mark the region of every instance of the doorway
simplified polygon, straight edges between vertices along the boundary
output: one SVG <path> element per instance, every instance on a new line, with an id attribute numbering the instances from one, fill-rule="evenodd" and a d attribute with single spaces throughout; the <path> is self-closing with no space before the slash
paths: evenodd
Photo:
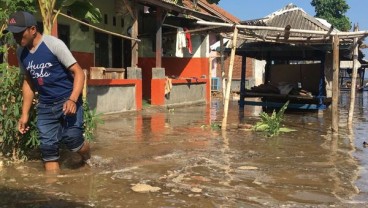
<path id="1" fill-rule="evenodd" d="M 104 33 L 102 33 L 95 31 L 95 66 L 105 67 L 109 67 L 109 52 L 108 35 Z"/>
<path id="2" fill-rule="evenodd" d="M 124 53 L 123 51 L 124 55 L 124 62 L 123 66 L 126 70 L 128 68 L 126 67 L 131 67 L 131 63 L 132 51 L 132 46 L 131 42 L 133 41 L 129 40 L 124 40 Z"/>
<path id="3" fill-rule="evenodd" d="M 122 45 L 122 39 L 120 37 L 112 36 L 112 67 L 115 68 L 119 68 L 123 67 L 123 62 Z M 124 58 L 125 60 L 125 57 Z"/>

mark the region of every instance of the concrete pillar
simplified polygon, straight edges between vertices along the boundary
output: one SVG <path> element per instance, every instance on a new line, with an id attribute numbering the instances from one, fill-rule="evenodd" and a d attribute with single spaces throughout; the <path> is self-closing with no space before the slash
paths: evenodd
<path id="1" fill-rule="evenodd" d="M 165 77 L 165 69 L 163 68 L 152 68 L 152 79 L 164 79 Z"/>
<path id="2" fill-rule="evenodd" d="M 127 67 L 127 79 L 137 79 L 141 80 L 142 78 L 142 70 L 141 68 L 133 67 Z"/>
<path id="3" fill-rule="evenodd" d="M 135 94 L 136 108 L 137 110 L 141 110 L 142 108 L 142 92 L 143 94 L 142 87 L 142 69 L 137 67 L 127 67 L 127 79 L 133 80 L 137 80 L 137 83 L 135 87 L 136 92 Z"/>

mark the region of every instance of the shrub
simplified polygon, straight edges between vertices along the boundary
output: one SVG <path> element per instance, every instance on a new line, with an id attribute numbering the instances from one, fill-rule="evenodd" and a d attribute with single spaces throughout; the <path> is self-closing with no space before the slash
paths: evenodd
<path id="1" fill-rule="evenodd" d="M 0 70 L 1 74 L 0 79 L 0 104 L 2 102 L 0 114 L 0 134 L 1 140 L 0 147 L 3 154 L 10 157 L 15 161 L 26 160 L 25 151 L 36 147 L 39 145 L 38 134 L 36 126 L 36 115 L 34 110 L 31 111 L 29 121 L 30 131 L 23 135 L 18 132 L 18 121 L 21 115 L 22 101 L 22 95 L 21 88 L 23 81 L 19 68 L 13 67 L 6 64 L 0 64 Z"/>

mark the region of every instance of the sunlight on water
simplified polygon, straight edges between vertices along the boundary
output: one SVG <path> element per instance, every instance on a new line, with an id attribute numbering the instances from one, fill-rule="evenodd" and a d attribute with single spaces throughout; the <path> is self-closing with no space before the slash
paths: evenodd
<path id="1" fill-rule="evenodd" d="M 73 154 L 62 151 L 62 174 L 55 177 L 44 176 L 41 161 L 32 161 L 17 165 L 4 167 L 0 172 L 0 206 L 27 207 L 35 205 L 61 207 L 277 207 L 281 206 L 292 207 L 329 207 L 362 207 L 368 200 L 367 148 L 362 147 L 363 142 L 367 141 L 368 119 L 368 100 L 366 92 L 357 95 L 353 129 L 349 130 L 346 124 L 349 94 L 345 91 L 340 98 L 340 134 L 334 137 L 330 131 L 330 109 L 322 113 L 312 112 L 288 112 L 285 116 L 284 125 L 298 131 L 267 138 L 261 133 L 250 131 L 250 126 L 258 121 L 262 108 L 254 106 L 247 106 L 240 112 L 236 101 L 230 102 L 227 131 L 222 131 L 213 124 L 221 124 L 223 111 L 222 101 L 214 99 L 210 105 L 189 106 L 173 109 L 151 108 L 138 113 L 117 114 L 104 117 L 105 124 L 99 126 L 96 133 L 97 139 L 92 143 L 93 157 L 93 167 L 73 168 Z M 134 191 L 132 187 L 142 187 L 138 192 Z"/>

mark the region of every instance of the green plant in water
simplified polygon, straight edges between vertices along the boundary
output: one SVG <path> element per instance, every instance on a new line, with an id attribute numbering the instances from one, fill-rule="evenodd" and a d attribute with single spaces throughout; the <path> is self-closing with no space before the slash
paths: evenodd
<path id="1" fill-rule="evenodd" d="M 83 101 L 84 119 L 84 138 L 88 141 L 90 141 L 94 139 L 94 132 L 97 127 L 98 124 L 102 124 L 104 123 L 99 114 L 96 113 L 96 109 L 91 110 L 87 100 L 84 99 Z"/>
<path id="2" fill-rule="evenodd" d="M 265 132 L 267 136 L 271 137 L 277 135 L 281 132 L 287 132 L 296 131 L 288 128 L 283 128 L 281 127 L 281 123 L 283 120 L 284 113 L 287 108 L 289 101 L 287 101 L 280 110 L 276 113 L 275 109 L 271 115 L 271 116 L 264 112 L 261 112 L 260 115 L 261 121 L 256 123 L 256 124 L 253 128 L 254 131 L 260 131 Z"/>
<path id="3" fill-rule="evenodd" d="M 211 123 L 210 127 L 211 127 L 212 130 L 220 130 L 221 129 L 221 125 L 216 123 Z"/>
<path id="4" fill-rule="evenodd" d="M 18 121 L 21 115 L 22 101 L 22 93 L 21 88 L 23 81 L 19 68 L 9 66 L 6 64 L 1 64 L 0 67 L 0 109 L 1 107 L 0 116 L 0 136 L 3 140 L 0 144 L 1 150 L 4 154 L 10 157 L 15 161 L 26 160 L 26 151 L 34 148 L 39 145 L 38 134 L 36 126 L 36 114 L 32 110 L 29 120 L 30 131 L 23 135 L 18 132 Z"/>
<path id="5" fill-rule="evenodd" d="M 210 128 L 212 130 L 220 130 L 221 129 L 221 125 L 216 123 L 212 123 L 209 125 L 201 125 L 201 128 L 204 129 Z"/>

